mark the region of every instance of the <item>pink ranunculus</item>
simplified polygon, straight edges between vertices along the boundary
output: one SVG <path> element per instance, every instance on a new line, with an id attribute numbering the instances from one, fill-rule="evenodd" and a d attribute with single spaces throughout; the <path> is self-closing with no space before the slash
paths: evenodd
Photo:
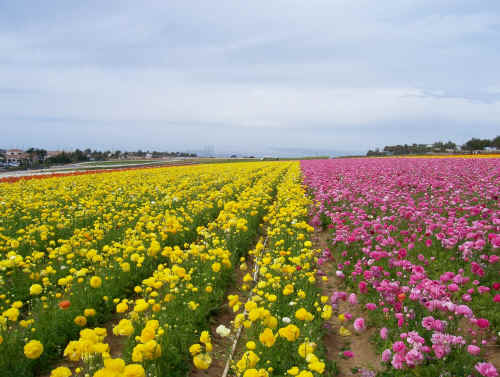
<path id="1" fill-rule="evenodd" d="M 360 281 L 358 285 L 359 291 L 364 294 L 367 293 L 367 283 L 364 281 Z"/>
<path id="2" fill-rule="evenodd" d="M 376 309 L 377 305 L 374 303 L 367 303 L 365 306 L 367 310 L 368 310 L 372 311 Z"/>
<path id="3" fill-rule="evenodd" d="M 393 356 L 391 363 L 392 366 L 396 369 L 402 369 L 404 366 L 405 358 L 403 354 L 397 353 Z"/>
<path id="4" fill-rule="evenodd" d="M 358 302 L 357 297 L 355 293 L 351 293 L 348 298 L 348 302 L 352 305 L 357 305 Z"/>
<path id="5" fill-rule="evenodd" d="M 467 350 L 469 354 L 474 355 L 479 355 L 480 351 L 481 351 L 480 347 L 473 345 L 468 345 Z"/>
<path id="6" fill-rule="evenodd" d="M 500 294 L 496 294 L 493 299 L 494 302 L 499 303 L 500 303 Z"/>
<path id="7" fill-rule="evenodd" d="M 352 352 L 353 351 L 347 350 L 343 352 L 343 357 L 348 358 L 352 358 L 354 355 L 354 353 Z"/>
<path id="8" fill-rule="evenodd" d="M 384 327 L 380 329 L 380 335 L 381 339 L 386 340 L 388 336 L 388 329 L 385 327 Z"/>
<path id="9" fill-rule="evenodd" d="M 424 358 L 423 354 L 418 350 L 416 349 L 411 349 L 405 356 L 405 360 L 408 365 L 411 366 L 415 366 L 422 362 Z"/>
<path id="10" fill-rule="evenodd" d="M 406 350 L 406 346 L 404 342 L 400 341 L 398 341 L 394 343 L 392 348 L 393 352 L 397 353 L 404 352 Z"/>
<path id="11" fill-rule="evenodd" d="M 430 330 L 433 328 L 434 322 L 435 321 L 433 317 L 431 316 L 427 316 L 422 319 L 422 325 L 425 329 Z"/>
<path id="12" fill-rule="evenodd" d="M 479 320 L 478 318 L 476 323 L 479 328 L 483 329 L 488 328 L 490 324 L 488 320 L 484 318 L 480 318 Z"/>
<path id="13" fill-rule="evenodd" d="M 354 320 L 353 326 L 355 330 L 355 331 L 360 332 L 364 331 L 366 328 L 366 326 L 364 318 L 360 317 Z"/>
<path id="14" fill-rule="evenodd" d="M 389 362 L 391 360 L 392 354 L 391 350 L 390 349 L 386 349 L 382 352 L 382 356 L 381 357 L 383 362 Z"/>
<path id="15" fill-rule="evenodd" d="M 475 368 L 482 376 L 487 377 L 498 377 L 499 375 L 497 370 L 496 369 L 491 363 L 487 362 L 483 362 L 475 364 Z"/>

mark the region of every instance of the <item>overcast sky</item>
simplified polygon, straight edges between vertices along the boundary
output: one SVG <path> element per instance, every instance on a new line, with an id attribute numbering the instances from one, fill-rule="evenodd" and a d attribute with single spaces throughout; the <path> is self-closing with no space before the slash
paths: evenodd
<path id="1" fill-rule="evenodd" d="M 216 151 L 237 150 L 245 151 L 308 150 L 361 151 L 394 143 L 423 143 L 450 139 L 460 144 L 472 137 L 492 138 L 500 133 L 500 1 L 470 0 L 255 0 L 67 1 L 46 1 L 0 0 L 0 147 L 91 148 L 182 150 L 214 145 Z"/>

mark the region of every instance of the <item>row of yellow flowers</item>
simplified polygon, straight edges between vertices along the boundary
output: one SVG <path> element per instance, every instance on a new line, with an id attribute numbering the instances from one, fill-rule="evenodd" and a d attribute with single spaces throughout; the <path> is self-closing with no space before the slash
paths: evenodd
<path id="1" fill-rule="evenodd" d="M 75 371 L 76 375 L 111 376 L 111 364 L 124 368 L 135 365 L 150 376 L 162 376 L 185 375 L 189 368 L 189 347 L 193 340 L 201 337 L 204 347 L 195 362 L 198 367 L 206 367 L 210 362 L 211 341 L 209 333 L 201 330 L 206 326 L 207 317 L 223 299 L 226 286 L 231 278 L 234 265 L 247 250 L 259 227 L 261 217 L 272 200 L 276 184 L 288 164 L 273 163 L 261 170 L 256 179 L 232 201 L 226 202 L 223 209 L 214 221 L 198 229 L 198 240 L 184 247 L 172 246 L 163 247 L 160 253 L 162 262 L 153 273 L 134 289 L 137 299 L 126 298 L 114 300 L 116 311 L 124 317 L 113 329 L 114 336 L 128 336 L 128 343 L 121 358 L 110 359 L 107 345 L 97 340 L 89 350 L 87 339 L 82 333 L 80 340 L 69 342 L 64 353 L 71 361 L 83 361 L 83 367 Z"/>
<path id="2" fill-rule="evenodd" d="M 318 250 L 313 250 L 310 238 L 313 228 L 306 222 L 310 203 L 301 184 L 300 170 L 298 164 L 293 166 L 277 190 L 277 199 L 267 216 L 268 240 L 266 247 L 259 243 L 252 253 L 259 273 L 255 282 L 250 272 L 244 277 L 241 291 L 251 290 L 250 298 L 246 300 L 238 295 L 228 296 L 229 305 L 236 314 L 233 324 L 235 331 L 243 326 L 243 334 L 240 340 L 242 349 L 236 357 L 233 367 L 235 375 L 246 377 L 289 376 L 309 377 L 322 375 L 328 367 L 323 357 L 324 351 L 321 346 L 322 328 L 323 322 L 332 316 L 331 307 L 327 303 L 327 297 L 320 295 L 315 268 Z"/>
<path id="3" fill-rule="evenodd" d="M 89 182 L 90 176 L 65 178 L 41 180 L 36 186 L 33 182 L 0 185 L 0 189 L 5 189 L 4 200 L 11 209 L 18 200 L 18 192 L 26 192 L 28 198 L 35 197 L 39 200 L 38 207 L 45 207 L 54 210 L 59 199 L 53 193 L 63 196 L 70 185 L 74 203 L 68 207 L 75 209 L 73 219 L 78 219 L 80 224 L 85 223 L 89 226 L 80 227 L 75 223 L 65 239 L 57 230 L 61 227 L 66 227 L 69 216 L 56 211 L 51 212 L 52 217 L 61 220 L 56 225 L 35 216 L 24 226 L 18 229 L 15 237 L 9 237 L 0 231 L 0 249 L 5 258 L 0 259 L 1 276 L 5 278 L 0 287 L 0 311 L 9 301 L 23 300 L 29 297 L 28 288 L 31 284 L 30 280 L 50 279 L 53 285 L 66 275 L 68 266 L 78 269 L 97 263 L 106 258 L 106 254 L 115 252 L 110 244 L 121 239 L 127 229 L 152 230 L 153 223 L 149 222 L 145 216 L 163 216 L 161 224 L 163 232 L 159 235 L 163 238 L 183 230 L 183 223 L 179 219 L 188 219 L 191 214 L 196 215 L 197 205 L 195 198 L 201 193 L 210 192 L 212 187 L 220 187 L 232 178 L 228 173 L 224 182 L 215 170 L 204 174 L 199 166 L 189 169 L 177 168 L 117 173 L 95 176 L 94 181 Z M 42 197 L 31 193 L 40 191 L 40 186 L 51 194 L 46 198 L 47 206 L 42 205 Z M 88 186 L 93 186 L 92 197 L 88 198 Z M 9 186 L 14 186 L 18 190 L 13 190 Z M 8 193 L 15 193 L 11 198 Z"/>
<path id="4" fill-rule="evenodd" d="M 1 313 L 0 321 L 0 371 L 17 375 L 30 376 L 34 370 L 45 366 L 53 359 L 59 357 L 67 340 L 87 325 L 93 325 L 108 319 L 114 308 L 113 299 L 129 296 L 134 285 L 152 272 L 167 256 L 162 250 L 169 246 L 174 250 L 195 239 L 198 228 L 214 218 L 222 207 L 264 172 L 264 165 L 246 164 L 242 165 L 222 165 L 199 168 L 186 168 L 186 178 L 179 181 L 183 188 L 182 199 L 183 205 L 174 208 L 166 198 L 176 193 L 175 184 L 169 185 L 173 190 L 151 198 L 149 188 L 138 189 L 135 194 L 150 196 L 149 201 L 159 201 L 163 203 L 161 207 L 146 205 L 138 215 L 138 221 L 125 229 L 120 239 L 112 241 L 98 249 L 89 249 L 84 245 L 73 245 L 70 252 L 58 253 L 55 258 L 47 258 L 40 274 L 32 274 L 24 269 L 37 268 L 37 263 L 29 259 L 30 264 L 19 269 L 32 285 L 26 288 L 31 296 L 30 300 L 9 302 L 9 298 L 4 299 L 10 306 Z M 163 176 L 178 168 L 156 170 L 157 179 L 148 182 L 160 192 L 175 175 L 165 180 Z M 145 178 L 132 172 L 123 172 L 124 177 L 109 177 L 114 180 L 121 178 L 121 190 L 127 190 L 126 182 L 135 190 L 138 186 L 131 183 Z M 2 284 L 13 276 L 12 269 L 5 268 L 2 272 Z M 48 270 L 56 270 L 55 263 L 59 272 L 64 265 L 62 277 L 54 278 Z M 75 182 L 59 183 L 77 185 L 79 177 L 73 177 Z M 189 185 L 184 183 L 190 178 Z"/>

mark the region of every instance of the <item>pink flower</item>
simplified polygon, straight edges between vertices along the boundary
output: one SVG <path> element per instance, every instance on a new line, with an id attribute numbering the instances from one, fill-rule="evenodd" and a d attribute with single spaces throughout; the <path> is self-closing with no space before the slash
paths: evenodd
<path id="1" fill-rule="evenodd" d="M 352 351 L 348 350 L 344 351 L 342 355 L 344 356 L 342 357 L 348 358 L 352 358 L 354 355 Z"/>
<path id="2" fill-rule="evenodd" d="M 480 347 L 473 345 L 469 345 L 467 348 L 468 353 L 472 355 L 477 355 L 479 354 L 481 350 Z"/>
<path id="3" fill-rule="evenodd" d="M 414 366 L 420 363 L 424 358 L 421 352 L 416 349 L 412 349 L 406 354 L 405 359 L 406 363 L 410 366 Z"/>
<path id="4" fill-rule="evenodd" d="M 479 328 L 484 329 L 489 327 L 489 325 L 490 325 L 488 320 L 483 318 L 480 318 L 479 320 L 478 318 L 476 323 Z"/>
<path id="5" fill-rule="evenodd" d="M 364 281 L 360 281 L 358 285 L 359 291 L 364 294 L 367 293 L 367 283 Z"/>
<path id="6" fill-rule="evenodd" d="M 382 353 L 382 361 L 385 362 L 389 362 L 391 360 L 392 354 L 391 350 L 389 349 L 385 349 Z"/>
<path id="7" fill-rule="evenodd" d="M 402 369 L 404 365 L 405 359 L 404 355 L 403 354 L 395 353 L 392 359 L 391 364 L 395 369 Z"/>
<path id="8" fill-rule="evenodd" d="M 368 303 L 365 305 L 366 309 L 371 311 L 376 309 L 377 305 L 374 303 Z"/>
<path id="9" fill-rule="evenodd" d="M 484 362 L 480 363 L 476 363 L 475 368 L 482 376 L 487 377 L 497 377 L 499 376 L 498 372 L 494 366 L 491 363 L 487 362 Z"/>
<path id="10" fill-rule="evenodd" d="M 425 329 L 430 330 L 433 328 L 434 322 L 434 318 L 431 316 L 427 316 L 422 319 L 422 325 Z"/>
<path id="11" fill-rule="evenodd" d="M 496 294 L 493 299 L 494 302 L 499 303 L 500 301 L 500 294 Z"/>
<path id="12" fill-rule="evenodd" d="M 433 343 L 432 348 L 434 351 L 436 358 L 440 359 L 444 357 L 447 353 L 445 348 L 443 345 L 439 344 L 434 344 Z"/>
<path id="13" fill-rule="evenodd" d="M 352 293 L 351 293 L 348 298 L 348 302 L 352 305 L 357 305 L 358 302 L 356 294 Z"/>
<path id="14" fill-rule="evenodd" d="M 405 351 L 406 350 L 406 346 L 404 342 L 400 341 L 398 341 L 394 343 L 392 348 L 394 353 L 401 353 Z"/>
<path id="15" fill-rule="evenodd" d="M 388 336 L 388 329 L 385 327 L 384 327 L 380 329 L 380 335 L 381 339 L 386 340 Z"/>
<path id="16" fill-rule="evenodd" d="M 366 328 L 365 322 L 364 318 L 360 317 L 361 318 L 356 318 L 354 321 L 353 326 L 355 330 L 355 331 L 360 332 L 364 331 Z"/>

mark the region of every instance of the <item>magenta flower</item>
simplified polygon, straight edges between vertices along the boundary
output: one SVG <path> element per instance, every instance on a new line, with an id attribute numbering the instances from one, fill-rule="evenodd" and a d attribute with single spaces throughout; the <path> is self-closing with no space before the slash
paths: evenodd
<path id="1" fill-rule="evenodd" d="M 354 320 L 353 326 L 355 330 L 355 331 L 360 332 L 364 331 L 366 328 L 366 326 L 364 318 L 360 317 Z"/>
<path id="2" fill-rule="evenodd" d="M 482 376 L 487 377 L 498 377 L 499 375 L 497 370 L 496 369 L 491 363 L 487 362 L 483 362 L 475 364 L 475 368 Z"/>
<path id="3" fill-rule="evenodd" d="M 384 328 L 380 329 L 380 335 L 381 339 L 386 340 L 388 336 L 388 329 L 386 327 L 382 327 Z"/>
<path id="4" fill-rule="evenodd" d="M 382 353 L 382 354 L 381 358 L 383 362 L 388 362 L 390 361 L 392 357 L 392 353 L 390 349 L 385 349 Z"/>
<path id="5" fill-rule="evenodd" d="M 481 351 L 480 347 L 473 345 L 469 345 L 467 348 L 468 353 L 472 355 L 479 355 L 480 351 Z"/>

